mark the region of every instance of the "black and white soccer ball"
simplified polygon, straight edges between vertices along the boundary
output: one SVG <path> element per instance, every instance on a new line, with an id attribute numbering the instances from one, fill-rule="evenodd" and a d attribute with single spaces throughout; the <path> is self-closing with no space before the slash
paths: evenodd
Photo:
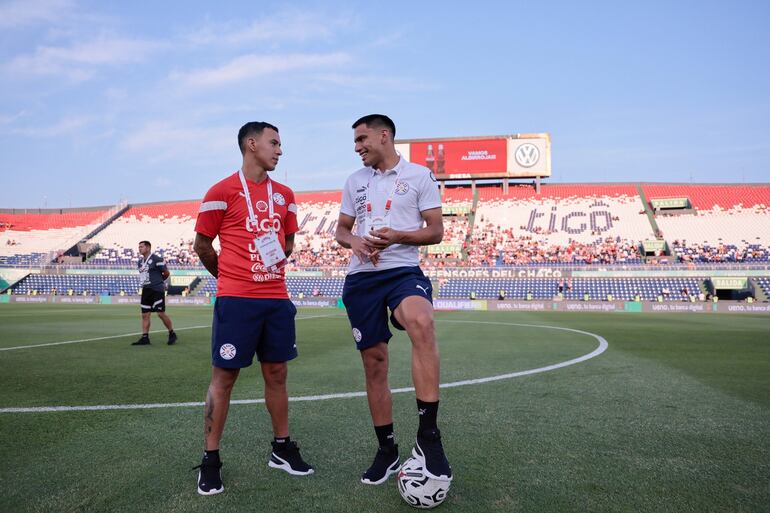
<path id="1" fill-rule="evenodd" d="M 429 477 L 425 475 L 422 462 L 413 457 L 411 457 L 404 462 L 398 473 L 396 480 L 399 492 L 403 499 L 411 506 L 422 509 L 428 509 L 433 508 L 441 504 L 445 499 L 450 486 L 450 481 L 438 480 Z"/>

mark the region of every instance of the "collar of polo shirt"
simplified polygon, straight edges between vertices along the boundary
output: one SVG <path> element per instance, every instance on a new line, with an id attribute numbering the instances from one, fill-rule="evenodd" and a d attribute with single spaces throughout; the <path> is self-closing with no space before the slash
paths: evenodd
<path id="1" fill-rule="evenodd" d="M 377 169 L 373 167 L 371 168 L 372 172 L 372 176 L 379 174 L 382 176 L 389 174 L 396 173 L 403 167 L 405 161 L 400 153 L 398 152 L 399 160 L 395 166 L 382 172 L 378 171 Z"/>

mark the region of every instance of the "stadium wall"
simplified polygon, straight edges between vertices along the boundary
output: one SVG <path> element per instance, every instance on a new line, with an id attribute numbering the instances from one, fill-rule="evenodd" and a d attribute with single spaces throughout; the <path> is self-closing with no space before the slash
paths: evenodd
<path id="1" fill-rule="evenodd" d="M 535 312 L 540 311 L 614 313 L 698 313 L 762 314 L 770 315 L 770 303 L 750 303 L 730 301 L 687 303 L 668 303 L 625 301 L 556 301 L 484 300 L 434 299 L 434 306 L 437 311 L 506 311 Z M 0 304 L 20 303 L 28 304 L 139 305 L 141 296 L 68 296 L 46 295 L 24 296 L 0 295 Z M 318 297 L 304 299 L 292 298 L 292 302 L 299 308 L 330 308 L 341 309 L 345 307 L 339 298 L 330 298 Z M 213 306 L 216 297 L 195 296 L 191 297 L 167 296 L 167 304 L 173 306 Z"/>

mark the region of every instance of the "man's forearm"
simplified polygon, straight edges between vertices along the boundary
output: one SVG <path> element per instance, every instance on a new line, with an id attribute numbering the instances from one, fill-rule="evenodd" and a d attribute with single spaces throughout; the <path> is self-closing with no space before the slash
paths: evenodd
<path id="1" fill-rule="evenodd" d="M 218 279 L 218 257 L 216 253 L 213 248 L 209 251 L 202 251 L 198 253 L 200 260 L 211 275 Z"/>
<path id="2" fill-rule="evenodd" d="M 354 237 L 351 230 L 338 226 L 335 234 L 335 238 L 338 244 L 344 248 L 351 249 L 350 238 Z"/>
<path id="3" fill-rule="evenodd" d="M 401 232 L 399 237 L 397 243 L 405 245 L 424 246 L 436 244 L 441 242 L 443 237 L 443 227 L 439 226 L 427 226 L 418 230 Z"/>

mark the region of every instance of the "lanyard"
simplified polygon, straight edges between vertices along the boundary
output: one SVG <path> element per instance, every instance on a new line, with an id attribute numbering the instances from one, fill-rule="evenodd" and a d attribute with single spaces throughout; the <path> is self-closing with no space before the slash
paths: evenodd
<path id="1" fill-rule="evenodd" d="M 400 168 L 396 173 L 396 178 L 393 190 L 385 202 L 384 217 L 388 216 L 392 206 L 392 202 L 393 196 L 399 185 Z M 370 177 L 367 186 L 365 194 L 366 214 L 368 218 L 372 218 L 372 204 L 369 198 L 369 194 L 371 182 L 371 175 Z M 385 176 L 383 173 L 383 178 Z"/>
<path id="2" fill-rule="evenodd" d="M 144 272 L 148 271 L 148 262 L 152 256 L 152 253 L 150 253 L 146 259 L 145 259 L 140 268 L 141 273 L 142 272 Z"/>
<path id="3" fill-rule="evenodd" d="M 258 225 L 256 217 L 253 208 L 246 180 L 241 168 L 239 171 L 239 176 L 242 186 L 248 210 L 250 223 L 256 228 Z M 274 211 L 272 193 L 272 182 L 269 177 L 266 177 L 267 183 L 268 204 L 270 224 L 270 230 L 273 231 L 272 222 Z"/>

